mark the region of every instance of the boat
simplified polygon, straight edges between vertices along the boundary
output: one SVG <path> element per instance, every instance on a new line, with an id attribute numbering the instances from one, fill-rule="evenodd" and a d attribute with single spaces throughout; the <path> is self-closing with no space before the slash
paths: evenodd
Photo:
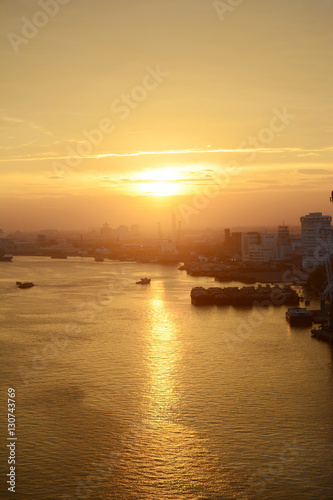
<path id="1" fill-rule="evenodd" d="M 200 306 L 213 305 L 214 301 L 214 298 L 212 294 L 202 287 L 196 287 L 191 290 L 191 303 L 196 306 Z"/>
<path id="2" fill-rule="evenodd" d="M 333 344 L 333 327 L 328 324 L 329 325 L 321 325 L 317 328 L 311 330 L 311 336 L 320 340 L 322 340 L 331 344 Z"/>
<path id="3" fill-rule="evenodd" d="M 95 262 L 104 262 L 104 258 L 100 257 L 95 257 Z"/>
<path id="4" fill-rule="evenodd" d="M 313 317 L 312 313 L 305 308 L 293 308 L 288 310 L 286 313 L 286 318 L 289 322 L 291 326 L 312 326 L 313 318 Z"/>
<path id="5" fill-rule="evenodd" d="M 31 282 L 21 282 L 17 281 L 16 284 L 19 287 L 17 288 L 24 289 L 30 288 L 34 286 L 35 286 L 35 284 Z"/>
<path id="6" fill-rule="evenodd" d="M 258 306 L 256 307 L 273 306 L 277 306 L 282 304 L 289 305 L 298 305 L 299 298 L 295 290 L 288 287 L 283 289 L 275 287 L 273 288 L 269 285 L 263 286 L 259 284 L 257 287 L 253 286 L 245 286 L 240 289 L 237 287 L 211 287 L 207 289 L 200 287 L 193 288 L 191 292 L 191 302 L 195 305 L 205 305 L 214 304 L 220 306 L 247 307 Z"/>
<path id="7" fill-rule="evenodd" d="M 53 254 L 55 255 L 51 255 L 51 259 L 67 259 L 67 255 L 61 254 Z"/>
<path id="8" fill-rule="evenodd" d="M 0 256 L 0 261 L 5 262 L 11 262 L 13 258 L 13 255 L 9 254 L 4 254 Z"/>
<path id="9" fill-rule="evenodd" d="M 150 284 L 151 280 L 150 278 L 141 278 L 141 280 L 136 282 L 136 284 L 140 284 L 144 285 L 146 284 Z"/>

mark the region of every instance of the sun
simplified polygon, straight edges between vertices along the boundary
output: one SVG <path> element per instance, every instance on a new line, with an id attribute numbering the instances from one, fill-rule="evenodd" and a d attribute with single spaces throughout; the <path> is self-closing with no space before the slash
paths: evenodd
<path id="1" fill-rule="evenodd" d="M 178 186 L 174 183 L 167 181 L 162 181 L 158 182 L 153 182 L 149 183 L 145 186 L 147 190 L 147 194 L 151 195 L 160 196 L 168 196 L 176 194 L 178 190 Z"/>
<path id="2" fill-rule="evenodd" d="M 161 168 L 159 169 L 148 171 L 140 175 L 138 181 L 138 189 L 141 194 L 152 196 L 169 196 L 177 194 L 179 191 L 179 173 L 174 169 Z"/>

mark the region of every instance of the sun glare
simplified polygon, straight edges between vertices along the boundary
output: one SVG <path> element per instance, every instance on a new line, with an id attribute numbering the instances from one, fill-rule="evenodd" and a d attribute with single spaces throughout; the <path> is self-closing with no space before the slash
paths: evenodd
<path id="1" fill-rule="evenodd" d="M 151 196 L 169 196 L 177 194 L 179 191 L 179 182 L 180 177 L 178 172 L 174 169 L 168 169 L 164 168 L 150 171 L 144 173 L 139 176 L 138 189 L 141 194 L 145 194 Z"/>

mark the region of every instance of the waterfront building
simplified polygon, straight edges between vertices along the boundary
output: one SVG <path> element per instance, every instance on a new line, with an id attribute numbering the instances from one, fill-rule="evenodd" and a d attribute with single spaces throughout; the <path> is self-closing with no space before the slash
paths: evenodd
<path id="1" fill-rule="evenodd" d="M 247 233 L 242 233 L 242 262 L 250 262 L 256 264 L 261 264 L 269 262 L 276 259 L 277 255 L 277 238 L 276 234 L 261 233 L 255 232 L 251 232 Z"/>
<path id="2" fill-rule="evenodd" d="M 231 232 L 230 229 L 225 229 L 224 233 L 225 237 L 224 242 L 224 250 L 230 254 L 233 257 L 241 258 L 242 254 L 242 233 L 240 232 Z"/>
<path id="3" fill-rule="evenodd" d="M 290 257 L 292 251 L 291 246 L 289 231 L 289 226 L 281 225 L 279 227 L 278 225 L 277 247 L 277 256 L 279 260 L 284 260 L 288 257 Z"/>
<path id="4" fill-rule="evenodd" d="M 313 266 L 317 261 L 317 264 L 322 264 L 328 248 L 330 254 L 332 253 L 331 234 L 331 224 L 332 216 L 324 215 L 320 212 L 315 213 L 310 213 L 300 218 L 301 224 L 302 254 L 302 266 L 305 267 L 310 265 Z"/>

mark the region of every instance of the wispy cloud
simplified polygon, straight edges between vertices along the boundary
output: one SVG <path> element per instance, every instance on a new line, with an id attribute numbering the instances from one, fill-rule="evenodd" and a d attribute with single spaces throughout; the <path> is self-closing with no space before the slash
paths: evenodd
<path id="1" fill-rule="evenodd" d="M 33 121 L 21 118 L 13 117 L 8 116 L 4 114 L 2 114 L 0 118 L 0 129 L 4 130 L 9 128 L 10 129 L 18 127 L 26 127 L 30 128 L 34 130 L 37 130 L 49 136 L 50 136 L 54 135 L 43 127 Z"/>
<path id="2" fill-rule="evenodd" d="M 297 172 L 301 174 L 312 175 L 318 175 L 329 174 L 333 173 L 333 168 L 331 171 L 326 169 L 316 169 L 310 168 L 308 169 L 298 169 L 298 171 Z"/>
<path id="3" fill-rule="evenodd" d="M 167 150 L 159 151 L 141 151 L 118 153 L 113 152 L 85 155 L 69 155 L 47 154 L 49 155 L 41 154 L 25 155 L 6 158 L 2 158 L 0 162 L 27 161 L 65 160 L 71 158 L 94 159 L 100 159 L 114 157 L 127 157 L 150 156 L 188 155 L 213 154 L 223 153 L 244 154 L 253 153 L 253 152 L 265 154 L 275 154 L 307 152 L 309 154 L 329 152 L 333 152 L 333 147 L 327 147 L 316 149 L 307 150 L 299 147 L 291 147 L 269 148 L 261 147 L 263 148 L 240 148 L 196 149 Z"/>

